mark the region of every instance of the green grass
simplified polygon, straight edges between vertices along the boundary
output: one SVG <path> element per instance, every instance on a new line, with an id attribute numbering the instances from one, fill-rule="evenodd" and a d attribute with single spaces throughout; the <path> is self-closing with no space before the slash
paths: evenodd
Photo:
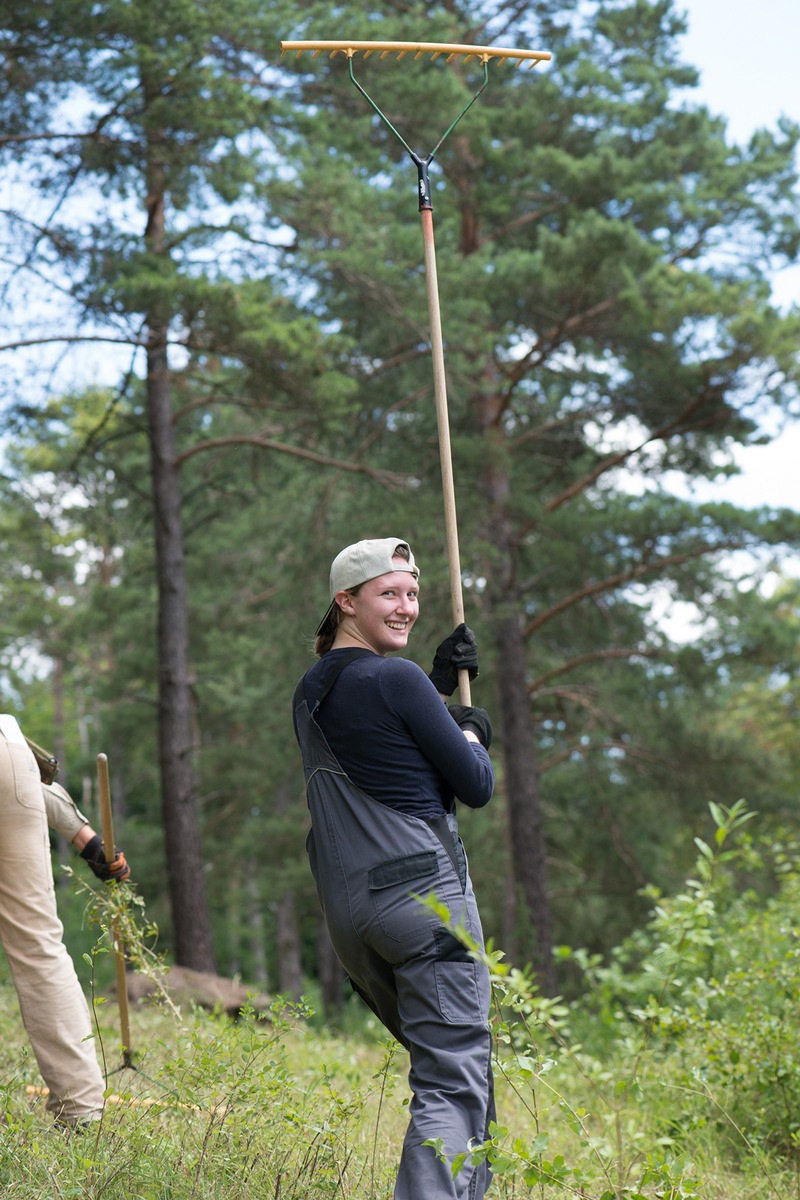
<path id="1" fill-rule="evenodd" d="M 41 1096 L 28 1091 L 42 1084 L 17 1014 L 13 988 L 0 987 L 0 1073 L 5 1119 L 0 1131 L 0 1188 L 4 1197 L 72 1196 L 174 1200 L 226 1197 L 390 1196 L 393 1156 L 403 1134 L 402 1098 L 394 1066 L 382 1071 L 383 1047 L 367 1041 L 343 1041 L 313 1031 L 305 1019 L 286 1012 L 273 1023 L 244 1018 L 240 1023 L 198 1011 L 177 1022 L 168 1012 L 136 1007 L 130 1013 L 134 1068 L 122 1068 L 116 1005 L 105 1004 L 100 1007 L 101 1038 L 108 1073 L 109 1097 L 104 1118 L 96 1129 L 68 1134 L 53 1127 Z"/>
<path id="2" fill-rule="evenodd" d="M 176 1018 L 163 1010 L 135 1007 L 130 1014 L 135 1068 L 122 1070 L 116 1005 L 102 1004 L 98 1013 L 111 1097 L 97 1130 L 68 1135 L 54 1128 L 40 1098 L 25 1089 L 42 1084 L 19 1020 L 13 988 L 7 983 L 0 988 L 0 1078 L 6 1122 L 0 1128 L 0 1187 L 7 1198 L 80 1197 L 114 1200 L 261 1200 L 333 1196 L 364 1200 L 389 1200 L 406 1121 L 405 1055 L 365 1033 L 344 1038 L 313 1027 L 304 1016 L 287 1011 L 270 1024 L 246 1018 L 238 1022 L 200 1012 Z M 799 1194 L 794 1176 L 774 1163 L 730 1154 L 730 1138 L 722 1135 L 714 1104 L 684 1137 L 677 1125 L 682 1097 L 670 1082 L 670 1071 L 653 1062 L 640 1071 L 635 1088 L 619 1085 L 625 1064 L 583 1061 L 579 1051 L 554 1066 L 544 1050 L 537 1058 L 506 1052 L 498 1075 L 499 1123 L 510 1131 L 502 1141 L 511 1160 L 521 1153 L 516 1169 L 495 1181 L 492 1191 L 497 1197 L 649 1197 L 673 1200 L 697 1196 L 710 1200 L 771 1200 Z M 539 1173 L 526 1184 L 521 1161 L 526 1157 Z M 653 1162 L 651 1182 L 645 1183 L 648 1154 Z M 514 1076 L 513 1086 L 502 1078 L 505 1071 Z"/>
<path id="3" fill-rule="evenodd" d="M 498 1125 L 490 1142 L 472 1152 L 490 1156 L 496 1176 L 490 1194 L 502 1200 L 530 1197 L 546 1200 L 800 1200 L 800 848 L 770 841 L 766 852 L 745 837 L 741 850 L 729 848 L 750 816 L 741 804 L 712 812 L 717 826 L 713 846 L 699 842 L 695 873 L 677 896 L 655 898 L 652 919 L 605 963 L 563 950 L 583 972 L 584 996 L 571 1004 L 540 997 L 526 973 L 511 969 L 491 950 L 484 956 L 493 976 Z M 269 1020 L 134 1006 L 130 1013 L 134 1067 L 122 1069 L 118 1009 L 112 1000 L 96 999 L 97 1047 L 108 1077 L 109 1097 L 103 1121 L 85 1133 L 67 1134 L 54 1127 L 35 1088 L 42 1084 L 21 1025 L 14 990 L 0 967 L 0 1194 L 12 1200 L 77 1197 L 87 1200 L 314 1200 L 390 1200 L 407 1119 L 406 1057 L 355 999 L 347 1009 L 346 1034 L 327 1030 L 304 1007 L 276 1005 Z M 89 902 L 100 910 L 100 927 L 125 921 L 125 942 L 140 968 L 148 966 L 145 930 L 138 938 L 133 889 L 109 889 Z M 82 964 L 90 979 L 108 976 L 107 936 L 104 932 Z M 773 877 L 773 887 L 758 895 L 741 888 L 737 870 Z"/>

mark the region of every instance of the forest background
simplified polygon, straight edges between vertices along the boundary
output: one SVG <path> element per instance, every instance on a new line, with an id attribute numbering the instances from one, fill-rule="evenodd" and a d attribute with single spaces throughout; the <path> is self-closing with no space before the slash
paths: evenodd
<path id="1" fill-rule="evenodd" d="M 563 945 L 605 956 L 648 917 L 654 888 L 675 889 L 692 863 L 691 835 L 709 836 L 709 807 L 747 798 L 771 838 L 793 837 L 796 799 L 797 582 L 781 570 L 800 533 L 797 511 L 692 501 L 691 482 L 734 471 L 736 450 L 798 415 L 798 313 L 772 304 L 770 274 L 798 257 L 797 127 L 785 119 L 738 145 L 691 93 L 697 74 L 681 57 L 679 9 L 668 2 L 531 4 L 257 4 L 252 0 L 167 4 L 34 2 L 3 12 L 0 155 L 16 203 L 2 211 L 3 563 L 2 707 L 18 712 L 29 735 L 57 750 L 63 779 L 95 821 L 94 754 L 109 753 L 118 838 L 133 859 L 137 885 L 173 962 L 234 975 L 292 996 L 318 986 L 332 1015 L 346 995 L 321 929 L 303 847 L 308 822 L 289 708 L 294 682 L 310 662 L 310 636 L 326 604 L 329 559 L 348 541 L 392 531 L 409 540 L 422 564 L 423 611 L 410 652 L 424 667 L 451 624 L 414 168 L 350 83 L 342 60 L 279 58 L 282 36 L 352 36 L 526 45 L 553 53 L 546 72 L 492 68 L 489 87 L 436 157 L 434 204 L 467 618 L 478 634 L 482 666 L 473 697 L 493 715 L 498 786 L 492 806 L 461 819 L 487 932 L 515 963 L 533 962 L 544 992 L 575 991 L 582 981 Z M 469 67 L 359 62 L 359 77 L 415 146 L 430 150 L 477 84 Z M 120 368 L 114 387 L 94 385 L 81 355 L 99 344 Z M 664 619 L 676 604 L 692 606 L 695 636 L 673 642 Z M 77 951 L 88 938 L 67 908 L 69 944 Z M 765 870 L 744 881 L 766 897 L 774 882 Z"/>

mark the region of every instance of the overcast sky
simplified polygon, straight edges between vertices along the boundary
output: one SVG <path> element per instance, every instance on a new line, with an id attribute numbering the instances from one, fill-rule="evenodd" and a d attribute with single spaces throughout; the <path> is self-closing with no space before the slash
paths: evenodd
<path id="1" fill-rule="evenodd" d="M 715 112 L 726 117 L 731 138 L 744 142 L 756 127 L 774 127 L 781 114 L 800 122 L 800 70 L 797 63 L 800 50 L 800 0 L 676 0 L 676 6 L 688 15 L 688 32 L 684 40 L 684 58 L 701 72 L 701 85 L 693 94 Z M 765 503 L 800 508 L 800 488 L 798 466 L 800 459 L 800 420 L 768 447 L 749 449 L 739 460 L 745 474 L 708 493 L 749 507 Z M 774 283 L 775 300 L 782 306 L 800 303 L 800 265 L 783 273 Z"/>

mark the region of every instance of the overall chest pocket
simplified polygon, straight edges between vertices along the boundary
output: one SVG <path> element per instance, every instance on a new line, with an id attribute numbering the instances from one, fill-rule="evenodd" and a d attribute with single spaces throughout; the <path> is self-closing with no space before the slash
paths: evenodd
<path id="1" fill-rule="evenodd" d="M 415 938 L 420 932 L 440 925 L 438 918 L 423 908 L 416 896 L 433 890 L 439 875 L 437 853 L 432 849 L 384 861 L 371 868 L 368 873 L 368 885 L 378 919 L 385 934 L 393 940 L 402 941 Z"/>

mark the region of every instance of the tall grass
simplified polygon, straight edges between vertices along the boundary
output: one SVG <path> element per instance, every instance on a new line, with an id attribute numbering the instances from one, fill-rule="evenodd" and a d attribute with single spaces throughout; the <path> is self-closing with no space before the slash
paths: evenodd
<path id="1" fill-rule="evenodd" d="M 742 807 L 716 812 L 714 838 L 699 846 L 698 870 L 680 895 L 655 899 L 652 922 L 605 964 L 566 950 L 585 973 L 586 995 L 570 1005 L 540 997 L 527 974 L 506 967 L 500 955 L 489 952 L 497 1002 L 493 1025 L 497 1045 L 498 1125 L 490 1142 L 472 1152 L 491 1157 L 496 1176 L 491 1192 L 498 1197 L 582 1197 L 586 1200 L 770 1200 L 799 1196 L 796 1143 L 800 1119 L 800 1033 L 797 1028 L 800 969 L 795 942 L 800 890 L 794 859 L 785 855 L 780 886 L 767 901 L 747 896 L 736 888 L 736 854 L 756 852 L 730 848 L 749 816 Z M 0 1192 L 11 1199 L 84 1197 L 88 1200 L 262 1200 L 332 1196 L 353 1200 L 389 1200 L 406 1122 L 406 1056 L 365 1017 L 361 1028 L 347 1037 L 319 1027 L 305 1007 L 276 1003 L 267 1020 L 247 1011 L 238 1021 L 200 1011 L 178 1013 L 164 1006 L 134 1007 L 130 1017 L 135 1066 L 123 1069 L 116 1005 L 96 996 L 97 1041 L 108 1075 L 108 1101 L 102 1122 L 78 1134 L 55 1129 L 35 1088 L 42 1084 L 19 1020 L 13 987 L 0 980 L 0 1089 L 5 1120 L 0 1126 Z"/>

